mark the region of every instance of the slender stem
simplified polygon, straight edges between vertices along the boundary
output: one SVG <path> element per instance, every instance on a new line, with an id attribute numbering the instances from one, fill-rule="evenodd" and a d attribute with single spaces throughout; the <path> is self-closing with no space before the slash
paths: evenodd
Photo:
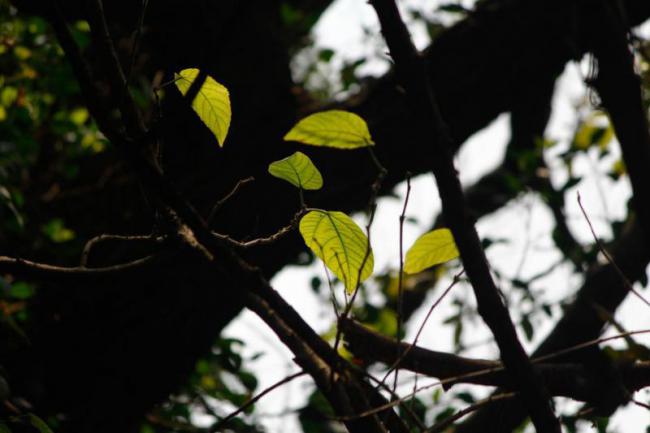
<path id="1" fill-rule="evenodd" d="M 444 431 L 456 421 L 465 416 L 481 408 L 494 402 L 513 398 L 517 396 L 517 393 L 513 392 L 509 392 L 490 396 L 471 405 L 442 420 L 423 432 L 424 433 L 440 433 Z"/>
<path id="2" fill-rule="evenodd" d="M 597 246 L 606 259 L 612 266 L 621 279 L 626 289 L 632 293 L 646 305 L 650 307 L 650 302 L 637 291 L 616 263 L 605 247 L 602 242 L 598 237 L 585 209 L 582 203 L 580 193 L 577 191 L 577 201 Z"/>
<path id="3" fill-rule="evenodd" d="M 455 275 L 451 283 L 439 297 L 430 307 L 421 324 L 412 343 L 402 352 L 399 343 L 402 341 L 398 340 L 397 346 L 398 356 L 385 375 L 382 381 L 383 383 L 393 370 L 398 368 L 400 364 L 404 359 L 417 344 L 425 326 L 431 315 L 435 309 L 448 294 L 455 285 L 459 282 L 464 270 L 460 270 L 462 271 Z"/>
<path id="4" fill-rule="evenodd" d="M 252 176 L 238 181 L 234 188 L 224 197 L 217 202 L 213 207 L 208 215 L 206 220 L 208 224 L 211 224 L 217 214 L 224 204 L 233 197 L 240 191 L 242 187 L 252 182 L 256 179 Z"/>
<path id="5" fill-rule="evenodd" d="M 402 337 L 403 317 L 403 290 L 404 268 L 403 234 L 407 208 L 411 191 L 411 184 L 410 173 L 406 173 L 406 182 L 407 188 L 402 211 L 399 217 L 399 264 L 398 287 L 396 319 L 397 324 L 396 331 L 396 339 L 400 342 Z M 393 386 L 393 391 L 396 390 L 398 379 L 398 367 L 396 365 Z"/>
<path id="6" fill-rule="evenodd" d="M 271 392 L 301 376 L 307 374 L 306 372 L 301 370 L 282 379 L 268 387 L 247 401 L 236 410 L 231 413 L 227 416 L 211 426 L 208 431 L 210 433 L 216 433 L 222 431 L 227 424 L 229 422 Z"/>
<path id="7" fill-rule="evenodd" d="M 80 263 L 81 267 L 87 267 L 89 257 L 93 247 L 100 243 L 108 241 L 145 242 L 160 243 L 164 241 L 164 237 L 159 237 L 151 235 L 124 235 L 102 234 L 91 239 L 87 242 L 82 252 Z"/>

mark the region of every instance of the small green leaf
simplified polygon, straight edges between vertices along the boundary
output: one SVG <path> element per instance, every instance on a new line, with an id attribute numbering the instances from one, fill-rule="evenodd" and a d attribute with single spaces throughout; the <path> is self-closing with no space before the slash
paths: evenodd
<path id="1" fill-rule="evenodd" d="M 30 284 L 26 282 L 18 281 L 11 284 L 9 291 L 9 295 L 13 298 L 21 300 L 26 300 L 33 296 L 34 292 L 34 287 Z"/>
<path id="2" fill-rule="evenodd" d="M 372 250 L 368 251 L 368 239 L 359 226 L 348 216 L 342 212 L 332 211 L 315 210 L 308 213 L 301 219 L 299 226 L 300 232 L 306 244 L 344 284 L 348 293 L 352 293 L 359 283 L 367 279 L 372 273 L 374 265 L 374 259 Z"/>
<path id="3" fill-rule="evenodd" d="M 219 83 L 211 77 L 207 76 L 203 84 L 192 102 L 192 107 L 199 117 L 204 123 L 213 133 L 217 139 L 220 146 L 222 147 L 227 136 L 229 127 L 231 122 L 231 109 L 229 93 L 226 87 Z M 199 69 L 193 68 L 185 69 L 175 74 L 175 83 L 182 95 L 186 95 L 192 84 L 199 74 Z"/>
<path id="4" fill-rule="evenodd" d="M 36 428 L 39 432 L 40 433 L 53 433 L 53 432 L 47 424 L 40 418 L 34 414 L 31 413 L 27 415 L 32 426 Z"/>
<path id="5" fill-rule="evenodd" d="M 331 147 L 341 149 L 352 149 L 370 146 L 375 144 L 371 137 L 367 124 L 363 119 L 354 113 L 338 110 L 331 110 L 310 115 L 297 123 L 284 137 L 284 141 L 295 141 L 310 145 Z"/>
<path id="6" fill-rule="evenodd" d="M 444 263 L 459 256 L 459 254 L 452 234 L 449 229 L 438 229 L 427 233 L 418 238 L 414 244 L 409 250 L 406 255 L 404 270 L 407 273 L 412 274 L 417 273 L 434 265 Z"/>
<path id="7" fill-rule="evenodd" d="M 297 152 L 288 157 L 270 164 L 268 170 L 271 175 L 284 180 L 299 188 L 306 190 L 317 190 L 323 187 L 323 182 L 322 175 L 307 155 Z"/>
<path id="8" fill-rule="evenodd" d="M 42 226 L 42 232 L 53 242 L 57 243 L 61 243 L 69 241 L 75 238 L 75 232 L 65 226 L 63 220 L 57 218 L 52 220 L 51 220 L 46 224 Z"/>

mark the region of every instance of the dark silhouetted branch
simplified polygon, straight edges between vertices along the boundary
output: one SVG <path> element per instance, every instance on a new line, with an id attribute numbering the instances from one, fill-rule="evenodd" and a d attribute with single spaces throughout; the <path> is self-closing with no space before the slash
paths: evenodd
<path id="1" fill-rule="evenodd" d="M 384 36 L 394 61 L 397 75 L 406 91 L 411 113 L 416 120 L 415 126 L 431 145 L 433 172 L 437 182 L 443 206 L 443 213 L 457 244 L 468 276 L 472 284 L 477 300 L 479 312 L 494 335 L 507 369 L 517 384 L 527 408 L 538 432 L 561 432 L 560 425 L 551 408 L 548 392 L 534 370 L 517 336 L 514 326 L 494 284 L 478 235 L 471 221 L 464 203 L 464 195 L 452 161 L 452 145 L 435 99 L 424 63 L 414 47 L 394 0 L 374 0 L 370 2 L 376 10 Z"/>

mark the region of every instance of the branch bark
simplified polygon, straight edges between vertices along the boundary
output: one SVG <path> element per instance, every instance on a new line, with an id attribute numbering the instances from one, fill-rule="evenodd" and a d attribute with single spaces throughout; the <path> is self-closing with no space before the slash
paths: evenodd
<path id="1" fill-rule="evenodd" d="M 488 265 L 477 233 L 466 210 L 463 192 L 452 162 L 451 143 L 422 61 L 415 49 L 394 1 L 390 0 L 373 0 L 371 3 L 377 12 L 383 33 L 394 61 L 397 74 L 406 91 L 410 104 L 410 111 L 416 120 L 415 126 L 431 145 L 434 157 L 432 161 L 434 175 L 438 184 L 445 219 L 453 234 L 462 258 L 465 269 L 473 287 L 477 300 L 479 312 L 495 337 L 507 370 L 515 381 L 538 432 L 561 432 L 560 425 L 551 408 L 548 393 L 540 379 L 534 371 L 520 342 L 506 308 L 491 277 Z"/>
<path id="2" fill-rule="evenodd" d="M 444 381 L 443 386 L 447 389 L 458 383 L 466 383 L 498 387 L 511 391 L 517 387 L 505 372 L 503 364 L 497 361 L 467 358 L 443 352 L 434 351 L 414 346 L 403 359 L 400 364 L 402 368 Z M 595 375 L 582 365 L 575 363 L 535 363 L 534 368 L 541 375 L 552 396 L 564 396 L 580 401 L 588 402 L 593 400 L 595 391 L 599 388 L 597 382 L 603 379 Z M 398 358 L 398 353 L 404 353 L 411 345 L 407 343 L 401 343 L 377 333 L 351 320 L 345 320 L 341 325 L 351 352 L 367 361 L 377 361 L 391 366 Z M 623 360 L 616 367 L 620 372 L 627 389 L 634 391 L 650 386 L 650 366 L 646 363 L 636 363 Z"/>

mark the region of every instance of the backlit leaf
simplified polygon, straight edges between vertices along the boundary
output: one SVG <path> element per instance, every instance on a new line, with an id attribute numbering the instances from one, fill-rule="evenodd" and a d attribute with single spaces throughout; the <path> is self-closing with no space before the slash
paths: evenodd
<path id="1" fill-rule="evenodd" d="M 296 141 L 305 144 L 331 147 L 341 149 L 352 149 L 374 145 L 366 122 L 356 114 L 339 110 L 331 110 L 310 115 L 297 123 L 284 137 L 284 141 Z"/>
<path id="2" fill-rule="evenodd" d="M 207 76 L 203 84 L 192 102 L 192 107 L 199 117 L 214 134 L 220 146 L 223 146 L 225 140 L 227 135 L 231 120 L 231 109 L 229 93 L 226 88 L 211 77 Z M 175 83 L 182 95 L 185 96 L 189 90 L 192 84 L 199 74 L 199 70 L 195 68 L 185 69 L 175 74 Z"/>
<path id="3" fill-rule="evenodd" d="M 288 157 L 270 164 L 268 170 L 271 175 L 284 180 L 299 188 L 306 190 L 317 190 L 321 188 L 323 184 L 322 175 L 307 155 L 301 152 L 297 152 Z"/>
<path id="4" fill-rule="evenodd" d="M 372 273 L 374 262 L 372 250 L 368 251 L 368 239 L 359 226 L 348 216 L 342 212 L 332 211 L 315 210 L 308 213 L 301 219 L 299 226 L 300 232 L 306 244 L 344 284 L 348 293 L 352 293 L 359 283 L 367 279 Z"/>
<path id="5" fill-rule="evenodd" d="M 418 238 L 411 248 L 407 252 L 405 260 L 404 271 L 410 274 L 417 273 L 432 266 L 446 262 L 460 256 L 452 234 L 450 230 L 445 228 L 432 231 L 425 234 Z"/>

